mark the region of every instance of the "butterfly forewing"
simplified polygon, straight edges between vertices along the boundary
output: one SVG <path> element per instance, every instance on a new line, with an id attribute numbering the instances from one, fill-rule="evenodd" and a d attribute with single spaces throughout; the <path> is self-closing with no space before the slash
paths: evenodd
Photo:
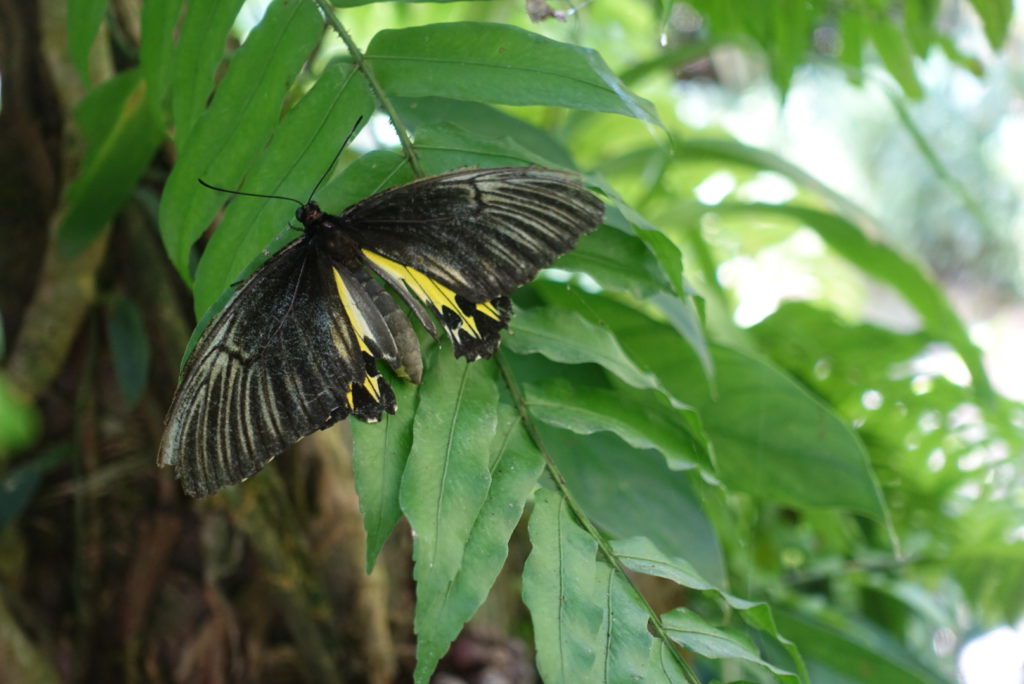
<path id="1" fill-rule="evenodd" d="M 351 415 L 371 422 L 396 409 L 394 394 L 376 367 L 376 359 L 386 361 L 399 375 L 418 382 L 422 371 L 418 340 L 408 320 L 384 286 L 399 296 L 433 336 L 437 334 L 426 308 L 439 320 L 452 340 L 456 355 L 472 360 L 493 355 L 512 311 L 507 295 L 576 244 L 578 237 L 598 227 L 604 204 L 584 188 L 575 174 L 534 167 L 458 171 L 417 181 L 370 196 L 336 217 L 322 212 L 314 202 L 306 203 L 296 214 L 305 226 L 305 235 L 276 254 L 247 279 L 199 337 L 169 411 L 159 454 L 160 465 L 173 465 L 188 495 L 203 496 L 249 477 L 298 439 Z"/>
<path id="2" fill-rule="evenodd" d="M 462 170 L 389 189 L 354 205 L 340 216 L 343 228 L 356 238 L 371 269 L 404 283 L 442 322 L 453 343 L 456 355 L 473 359 L 491 356 L 498 345 L 499 334 L 509 320 L 510 306 L 505 295 L 532 279 L 538 271 L 575 246 L 578 237 L 596 228 L 603 214 L 603 204 L 580 184 L 577 174 L 535 167 Z"/>
<path id="3" fill-rule="evenodd" d="M 193 351 L 169 411 L 159 455 L 160 465 L 173 465 L 187 494 L 201 497 L 255 474 L 272 458 L 300 438 L 356 412 L 362 419 L 377 419 L 383 411 L 394 411 L 394 395 L 360 347 L 352 324 L 337 295 L 323 277 L 321 257 L 303 238 L 282 249 L 246 280 L 218 316 L 207 327 Z M 357 389 L 368 384 L 381 388 L 375 394 Z"/>
<path id="4" fill-rule="evenodd" d="M 421 180 L 381 192 L 352 206 L 340 216 L 345 226 L 364 249 L 421 272 L 477 303 L 503 296 L 532 279 L 540 269 L 574 246 L 579 236 L 596 228 L 603 214 L 603 204 L 580 184 L 577 174 L 533 167 L 459 171 Z"/>

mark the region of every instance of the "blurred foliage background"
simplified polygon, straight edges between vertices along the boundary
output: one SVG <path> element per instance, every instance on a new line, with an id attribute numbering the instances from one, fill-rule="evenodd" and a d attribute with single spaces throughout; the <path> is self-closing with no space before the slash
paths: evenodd
<path id="1" fill-rule="evenodd" d="M 716 1 L 570 4 L 341 2 L 336 15 L 362 50 L 388 29 L 426 27 L 464 49 L 449 78 L 427 93 L 395 76 L 384 87 L 431 171 L 499 158 L 579 167 L 610 202 L 607 226 L 516 299 L 518 314 L 503 345 L 539 434 L 564 477 L 540 477 L 540 454 L 525 438 L 517 493 L 492 580 L 474 589 L 489 597 L 440 663 L 437 681 L 551 681 L 555 654 L 571 662 L 567 681 L 598 681 L 587 655 L 551 646 L 555 627 L 580 642 L 611 632 L 609 614 L 586 610 L 638 586 L 619 613 L 644 643 L 617 643 L 603 678 L 635 666 L 653 681 L 955 682 L 969 640 L 1024 615 L 1021 479 L 1024 315 L 1021 303 L 1021 29 L 1010 0 Z M 404 491 L 401 510 L 415 523 L 367 523 L 372 573 L 366 574 L 367 482 L 353 483 L 349 427 L 315 434 L 253 481 L 196 504 L 152 463 L 181 356 L 194 323 L 284 226 L 291 207 L 220 242 L 207 229 L 223 199 L 214 197 L 192 235 L 169 226 L 166 214 L 197 194 L 190 177 L 175 187 L 168 175 L 189 162 L 213 82 L 223 80 L 271 3 L 0 0 L 0 162 L 4 247 L 0 252 L 0 540 L 0 679 L 7 681 L 405 681 L 429 642 L 439 660 L 451 641 L 414 616 L 417 503 Z M 446 21 L 520 28 L 601 54 L 591 65 L 621 98 L 622 116 L 587 101 L 584 85 L 538 96 L 511 55 L 507 77 L 473 81 L 481 25 L 429 28 Z M 391 125 L 378 114 L 348 152 L 335 199 L 371 192 L 382 164 L 403 162 Z M 302 74 L 270 106 L 276 120 L 336 65 L 352 63 L 336 33 L 328 29 L 293 50 Z M 557 592 L 545 580 L 544 561 L 609 584 Z M 372 425 L 354 431 L 356 465 L 381 453 Z M 516 407 L 495 370 L 469 370 L 500 391 L 498 425 Z M 460 372 L 442 352 L 427 359 L 438 377 Z M 552 521 L 564 522 L 573 552 L 556 550 Z M 421 404 L 448 396 L 429 381 L 419 392 Z M 416 406 L 416 389 L 398 386 L 400 403 Z M 553 330 L 575 344 L 547 344 L 540 332 Z M 239 183 L 256 157 L 235 159 Z M 563 514 L 568 490 L 581 509 Z M 287 178 L 298 197 L 311 183 Z M 181 76 L 184 63 L 209 81 Z M 544 612 L 564 600 L 566 615 Z"/>

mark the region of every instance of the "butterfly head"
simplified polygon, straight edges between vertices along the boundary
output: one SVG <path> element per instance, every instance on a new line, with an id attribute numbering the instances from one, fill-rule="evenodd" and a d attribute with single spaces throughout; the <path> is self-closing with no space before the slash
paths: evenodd
<path id="1" fill-rule="evenodd" d="M 324 213 L 315 201 L 310 201 L 302 205 L 296 210 L 296 218 L 304 227 L 308 228 L 316 223 L 317 221 Z"/>

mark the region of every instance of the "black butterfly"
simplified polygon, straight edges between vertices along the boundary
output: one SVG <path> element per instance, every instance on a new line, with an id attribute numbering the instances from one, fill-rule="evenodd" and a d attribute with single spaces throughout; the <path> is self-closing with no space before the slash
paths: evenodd
<path id="1" fill-rule="evenodd" d="M 189 496 L 205 496 L 250 477 L 280 452 L 304 436 L 352 415 L 371 423 L 396 410 L 394 393 L 375 366 L 380 358 L 401 376 L 418 383 L 423 372 L 419 344 L 410 322 L 384 287 L 397 294 L 436 340 L 437 330 L 425 307 L 443 324 L 457 355 L 472 360 L 492 356 L 512 312 L 507 295 L 575 245 L 578 237 L 595 229 L 603 217 L 603 203 L 583 187 L 577 174 L 537 167 L 461 170 L 423 179 L 375 194 L 336 216 L 324 212 L 311 200 L 295 212 L 304 234 L 271 257 L 242 284 L 201 335 L 189 359 L 167 415 L 157 462 L 172 466 Z"/>

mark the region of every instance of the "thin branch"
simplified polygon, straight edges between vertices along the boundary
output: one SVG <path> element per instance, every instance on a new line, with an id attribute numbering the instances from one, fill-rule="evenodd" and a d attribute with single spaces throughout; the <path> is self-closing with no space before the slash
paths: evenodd
<path id="1" fill-rule="evenodd" d="M 494 357 L 497 363 L 525 427 L 532 440 L 543 456 L 548 471 L 576 519 L 588 534 L 594 538 L 602 554 L 617 572 L 624 578 L 635 595 L 643 605 L 648 613 L 656 635 L 670 645 L 675 643 L 668 635 L 658 613 L 654 610 L 629 576 L 627 568 L 618 557 L 608 542 L 589 519 L 569 489 L 564 477 L 547 450 L 539 431 L 528 412 L 523 396 L 507 363 L 500 350 Z M 673 656 L 691 684 L 700 684 L 700 680 L 676 648 L 671 648 Z"/>
<path id="2" fill-rule="evenodd" d="M 418 157 L 407 131 L 400 121 L 393 104 L 376 78 L 370 65 L 361 51 L 335 14 L 333 7 L 324 0 L 314 0 L 329 24 L 344 42 L 356 69 L 360 71 L 367 80 L 370 89 L 379 106 L 388 116 L 399 138 L 404 155 L 414 174 L 418 177 L 422 177 L 426 175 L 420 164 Z"/>

